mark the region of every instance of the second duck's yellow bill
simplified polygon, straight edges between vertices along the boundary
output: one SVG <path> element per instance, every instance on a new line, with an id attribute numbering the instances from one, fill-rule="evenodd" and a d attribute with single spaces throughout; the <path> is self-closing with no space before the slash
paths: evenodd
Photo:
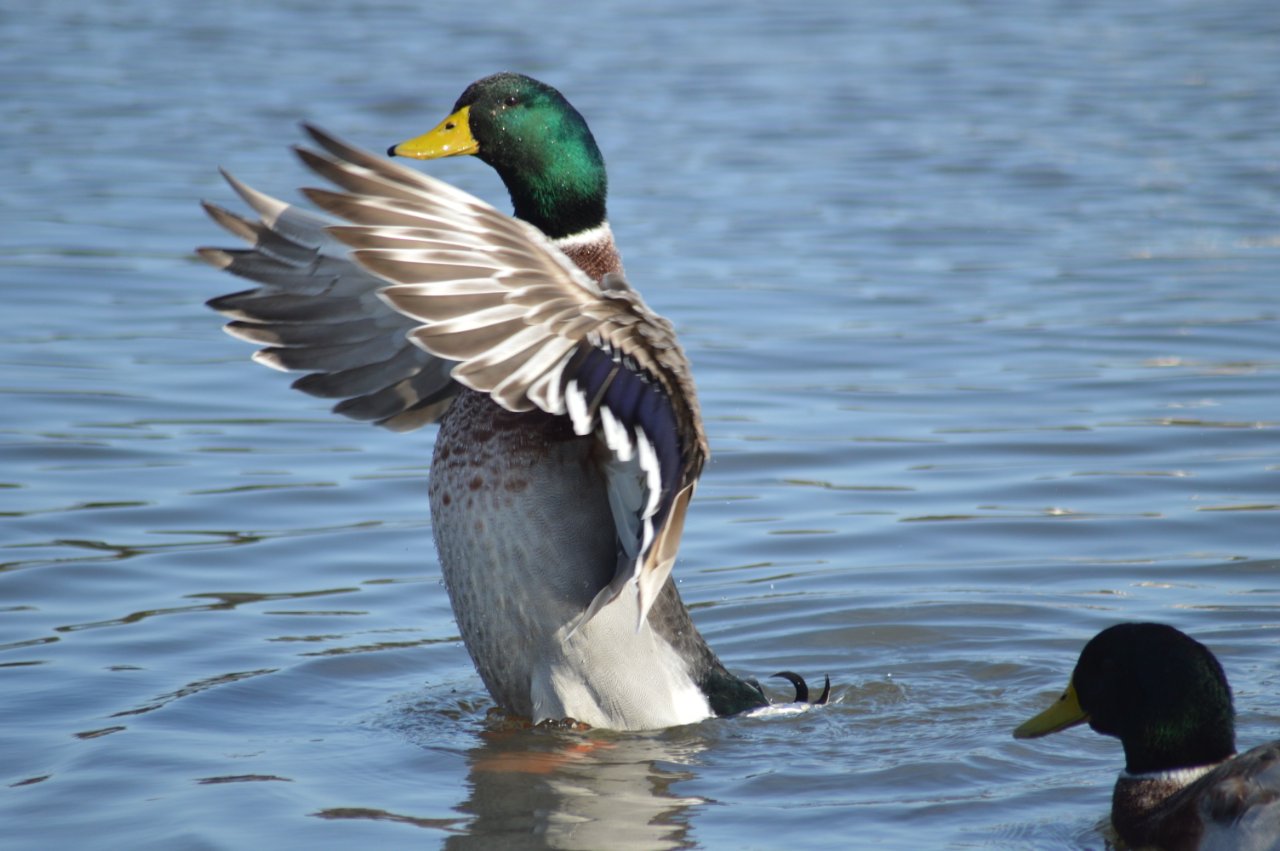
<path id="1" fill-rule="evenodd" d="M 1060 698 L 1048 708 L 1017 727 L 1013 733 L 1014 738 L 1035 738 L 1057 732 L 1087 721 L 1089 716 L 1080 706 L 1078 696 L 1073 683 L 1069 683 L 1067 688 Z"/>

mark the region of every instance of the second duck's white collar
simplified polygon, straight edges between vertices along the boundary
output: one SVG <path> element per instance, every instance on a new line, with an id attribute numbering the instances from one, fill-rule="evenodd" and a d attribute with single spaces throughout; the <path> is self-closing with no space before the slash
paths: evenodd
<path id="1" fill-rule="evenodd" d="M 1141 773 L 1131 773 L 1126 770 L 1120 771 L 1120 780 L 1133 782 L 1154 781 L 1185 786 L 1194 782 L 1218 766 L 1220 762 L 1206 765 Z"/>

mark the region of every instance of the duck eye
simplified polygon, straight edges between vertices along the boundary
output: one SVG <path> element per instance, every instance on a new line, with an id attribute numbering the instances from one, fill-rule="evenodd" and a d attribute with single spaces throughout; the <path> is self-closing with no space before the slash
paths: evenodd
<path id="1" fill-rule="evenodd" d="M 514 95 L 508 95 L 504 100 L 504 105 L 508 107 L 516 106 L 518 103 L 518 98 Z"/>

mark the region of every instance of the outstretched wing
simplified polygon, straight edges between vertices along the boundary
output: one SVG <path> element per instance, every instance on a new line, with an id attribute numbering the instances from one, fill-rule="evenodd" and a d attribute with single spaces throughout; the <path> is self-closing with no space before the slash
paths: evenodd
<path id="1" fill-rule="evenodd" d="M 346 191 L 303 190 L 314 203 L 352 224 L 329 228 L 329 234 L 351 248 L 350 257 L 372 276 L 392 284 L 378 293 L 386 304 L 413 322 L 407 337 L 431 355 L 456 363 L 451 377 L 513 411 L 536 409 L 570 417 L 576 434 L 593 434 L 607 448 L 606 481 L 619 541 L 618 563 L 612 581 L 598 592 L 579 625 L 616 597 L 629 580 L 638 583 L 641 624 L 673 566 L 687 507 L 708 452 L 688 364 L 670 323 L 649 309 L 621 276 L 610 275 L 598 284 L 577 267 L 538 230 L 449 185 L 347 145 L 315 129 L 306 128 L 328 155 L 299 150 L 305 164 Z"/>
<path id="2" fill-rule="evenodd" d="M 376 293 L 388 284 L 349 259 L 349 249 L 325 231 L 334 221 L 260 193 L 223 172 L 229 184 L 260 217 L 254 222 L 206 201 L 204 208 L 217 223 L 249 244 L 248 248 L 199 248 L 199 255 L 214 266 L 258 283 L 257 287 L 212 299 L 208 305 L 231 319 L 224 329 L 235 337 L 266 346 L 255 354 L 253 360 L 276 369 L 309 371 L 292 386 L 314 396 L 341 400 L 333 410 L 354 419 L 371 421 L 394 430 L 410 430 L 439 418 L 458 390 L 449 373 L 454 365 L 409 342 L 404 335 L 418 323 L 385 304 Z"/>

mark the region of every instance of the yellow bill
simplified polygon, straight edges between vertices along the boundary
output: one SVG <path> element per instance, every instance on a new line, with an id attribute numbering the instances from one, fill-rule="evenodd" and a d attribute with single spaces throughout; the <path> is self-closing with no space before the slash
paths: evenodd
<path id="1" fill-rule="evenodd" d="M 1057 701 L 1045 710 L 1022 724 L 1014 730 L 1013 736 L 1020 739 L 1041 737 L 1088 721 L 1089 715 L 1082 709 L 1073 683 L 1069 683 L 1068 687 Z"/>
<path id="2" fill-rule="evenodd" d="M 422 159 L 433 159 L 453 156 L 477 154 L 479 146 L 472 134 L 469 123 L 470 105 L 461 108 L 447 117 L 428 133 L 393 146 L 388 151 L 388 155 Z"/>

